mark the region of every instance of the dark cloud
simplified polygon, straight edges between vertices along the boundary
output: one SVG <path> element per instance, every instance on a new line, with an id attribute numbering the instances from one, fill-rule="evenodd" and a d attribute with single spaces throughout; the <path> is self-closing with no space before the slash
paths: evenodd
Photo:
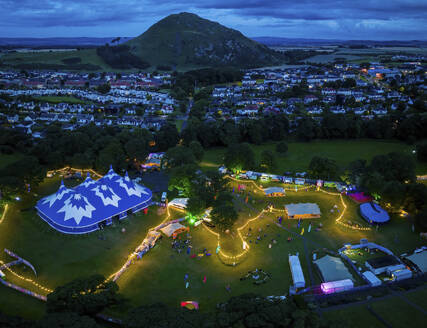
<path id="1" fill-rule="evenodd" d="M 0 36 L 109 36 L 113 35 L 134 36 L 139 34 L 156 21 L 169 14 L 184 11 L 190 11 L 209 19 L 218 21 L 227 26 L 239 29 L 247 35 L 266 35 L 292 37 L 327 38 L 368 38 L 389 39 L 393 38 L 414 39 L 425 39 L 427 22 L 427 1 L 413 0 L 347 0 L 206 0 L 117 0 L 0 0 Z"/>

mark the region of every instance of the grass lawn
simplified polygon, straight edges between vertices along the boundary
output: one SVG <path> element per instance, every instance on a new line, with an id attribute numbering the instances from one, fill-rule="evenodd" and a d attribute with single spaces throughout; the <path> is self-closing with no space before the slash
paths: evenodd
<path id="1" fill-rule="evenodd" d="M 403 219 L 393 218 L 390 224 L 383 227 L 378 231 L 355 231 L 337 224 L 335 220 L 344 208 L 338 196 L 314 191 L 287 191 L 286 197 L 266 199 L 251 183 L 246 183 L 246 191 L 241 194 L 234 193 L 234 202 L 240 218 L 229 234 L 220 233 L 219 239 L 223 252 L 229 255 L 235 255 L 242 252 L 242 242 L 236 229 L 253 218 L 241 231 L 250 248 L 237 266 L 225 265 L 215 253 L 219 238 L 203 226 L 191 228 L 191 254 L 201 254 L 205 248 L 213 255 L 199 258 L 191 258 L 186 253 L 186 246 L 180 254 L 171 247 L 171 239 L 164 237 L 160 243 L 132 266 L 118 281 L 120 293 L 131 301 L 124 307 L 114 308 L 107 311 L 118 316 L 123 315 L 130 308 L 138 305 L 162 302 L 177 307 L 182 300 L 199 300 L 202 311 L 212 310 L 218 302 L 227 300 L 231 296 L 251 292 L 266 296 L 286 294 L 291 283 L 291 275 L 288 262 L 288 254 L 298 252 L 307 284 L 317 284 L 321 282 L 311 263 L 312 252 L 323 247 L 334 251 L 347 242 L 356 243 L 363 237 L 375 241 L 399 253 L 423 245 L 417 233 L 413 234 L 407 221 Z M 32 263 L 38 272 L 37 282 L 52 289 L 73 279 L 99 273 L 108 276 L 122 265 L 131 251 L 144 239 L 148 229 L 160 223 L 166 218 L 166 214 L 159 214 L 155 207 L 150 208 L 148 215 L 139 214 L 124 220 L 119 226 L 113 227 L 84 236 L 68 236 L 55 231 L 37 216 L 33 209 L 36 199 L 56 191 L 59 185 L 59 176 L 45 181 L 37 191 L 40 196 L 26 195 L 21 202 L 12 205 L 6 218 L 0 226 L 0 249 L 8 248 Z M 278 212 L 266 212 L 258 218 L 261 210 L 271 203 L 278 209 L 282 209 L 286 203 L 313 202 L 319 205 L 322 215 L 320 219 L 311 220 L 312 231 L 308 232 L 309 220 L 304 220 L 299 228 L 296 221 L 285 220 L 282 226 L 276 225 Z M 6 313 L 23 315 L 36 318 L 42 315 L 45 306 L 41 303 L 0 285 L 0 309 Z M 251 281 L 240 281 L 241 276 L 257 268 L 262 269 L 271 274 L 270 282 L 257 286 Z M 367 225 L 359 216 L 356 203 L 345 198 L 347 209 L 343 220 Z M 6 276 L 10 281 L 39 293 L 45 293 L 36 287 L 10 275 Z M 26 277 L 34 278 L 29 270 L 19 266 L 13 270 Z M 171 210 L 171 219 L 183 216 L 181 212 Z M 12 260 L 4 253 L 0 253 L 0 258 L 3 262 Z M 189 276 L 189 289 L 185 288 L 184 274 Z M 237 182 L 230 182 L 229 187 L 237 190 Z M 398 242 L 393 236 L 399 231 Z M 232 292 L 225 291 L 228 284 Z M 301 236 L 302 227 L 306 232 Z M 126 229 L 125 233 L 120 232 L 122 228 Z M 339 206 L 333 212 L 334 205 Z M 75 180 L 72 185 L 79 183 Z"/>
<path id="2" fill-rule="evenodd" d="M 5 154 L 1 154 L 0 157 L 0 169 L 1 169 L 10 164 L 15 162 L 21 158 L 23 154 L 17 153 L 14 154 L 7 155 Z"/>
<path id="3" fill-rule="evenodd" d="M 37 99 L 41 101 L 43 101 L 51 103 L 61 103 L 80 104 L 85 104 L 90 103 L 90 102 L 71 96 L 41 96 L 36 98 Z"/>
<path id="4" fill-rule="evenodd" d="M 366 307 L 370 305 L 373 311 L 381 317 L 389 324 L 393 327 L 411 327 L 418 328 L 425 327 L 426 316 L 421 311 L 407 303 L 403 299 L 398 296 L 391 296 L 381 300 L 377 300 L 373 299 L 368 303 L 360 305 L 350 306 L 343 308 L 324 312 L 323 316 L 328 319 L 332 319 L 349 323 L 351 327 L 363 327 L 370 328 L 383 327 L 383 325 Z M 426 305 L 427 291 L 424 287 L 424 289 L 413 292 L 405 293 L 402 295 L 419 306 Z"/>
<path id="5" fill-rule="evenodd" d="M 282 174 L 286 171 L 294 171 L 299 172 L 307 170 L 312 157 L 317 156 L 326 157 L 335 160 L 340 167 L 344 167 L 354 160 L 361 159 L 369 160 L 376 155 L 392 152 L 401 152 L 410 154 L 415 147 L 400 142 L 390 141 L 380 141 L 363 139 L 361 140 L 332 140 L 334 141 L 325 140 L 313 141 L 308 143 L 300 142 L 288 142 L 289 151 L 283 156 L 275 152 L 275 147 L 276 143 L 268 143 L 257 146 L 252 146 L 256 156 L 256 161 L 259 163 L 261 153 L 265 150 L 270 150 L 274 152 L 276 157 L 277 168 L 272 173 Z M 225 153 L 225 148 L 216 148 L 206 151 L 201 166 L 204 169 L 209 169 L 220 166 L 223 162 L 223 158 Z M 417 174 L 427 174 L 427 164 L 417 162 Z"/>

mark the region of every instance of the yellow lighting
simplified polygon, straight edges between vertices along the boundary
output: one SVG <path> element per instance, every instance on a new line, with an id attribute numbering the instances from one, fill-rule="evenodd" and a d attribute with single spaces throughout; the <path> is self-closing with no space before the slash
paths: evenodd
<path id="1" fill-rule="evenodd" d="M 8 205 L 10 204 L 5 204 L 4 209 L 2 216 L 0 220 L 0 224 L 3 222 L 6 216 L 6 213 L 8 209 Z"/>

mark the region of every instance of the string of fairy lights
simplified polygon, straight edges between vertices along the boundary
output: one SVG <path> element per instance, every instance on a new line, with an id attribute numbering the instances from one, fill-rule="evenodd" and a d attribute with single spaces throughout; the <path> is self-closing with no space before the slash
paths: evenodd
<path id="1" fill-rule="evenodd" d="M 237 230 L 238 235 L 244 246 L 243 251 L 237 254 L 230 255 L 223 251 L 220 242 L 222 236 L 205 225 L 202 226 L 212 234 L 217 237 L 217 245 L 220 248 L 218 252 L 219 256 L 229 260 L 232 260 L 234 264 L 242 257 L 249 252 L 250 247 L 245 241 L 241 233 L 242 230 L 250 223 L 258 219 L 264 214 L 269 212 L 282 213 L 287 212 L 283 209 L 277 209 L 270 205 L 267 209 L 263 209 L 254 217 L 248 220 L 241 226 Z M 362 227 L 348 224 L 342 221 L 347 208 L 341 193 L 333 193 L 317 187 L 317 190 L 330 195 L 339 196 L 343 207 L 343 210 L 335 221 L 337 224 L 353 230 L 366 231 L 372 230 L 368 227 Z M 113 273 L 95 288 L 102 288 L 104 284 L 110 281 L 115 281 L 127 270 L 129 262 L 135 258 L 137 252 L 133 251 L 129 255 L 125 263 L 120 268 L 120 269 Z M 53 292 L 53 290 L 42 285 L 29 278 L 24 277 L 15 272 L 9 267 L 5 266 L 6 270 L 8 271 L 18 278 L 28 282 L 47 293 Z M 101 175 L 92 169 L 81 170 L 70 167 L 65 167 L 61 169 L 50 171 L 47 173 L 70 171 L 87 171 L 94 175 L 94 176 L 101 177 Z M 228 175 L 223 177 L 241 183 L 248 183 L 253 185 L 258 190 L 264 192 L 264 189 L 253 181 L 241 180 Z M 171 215 L 168 205 L 166 209 L 167 214 L 164 220 L 158 225 L 147 230 L 150 231 L 156 230 L 170 219 Z M 284 188 L 284 190 L 293 192 L 304 191 L 314 188 L 314 186 L 303 187 L 298 188 L 297 186 L 294 188 Z M 0 223 L 2 223 L 6 215 L 8 204 L 6 204 Z M 176 210 L 186 212 L 182 209 L 174 208 Z M 142 246 L 145 239 L 143 241 L 136 249 Z M 0 260 L 0 265 L 6 264 Z M 81 293 L 84 294 L 89 291 L 83 292 Z"/>
<path id="2" fill-rule="evenodd" d="M 92 169 L 79 169 L 68 166 L 65 167 L 60 169 L 59 169 L 47 171 L 47 175 L 51 175 L 58 172 L 63 172 L 70 171 L 79 172 L 83 173 L 84 171 L 89 172 L 94 176 L 99 178 L 103 176 L 102 175 Z"/>
<path id="3" fill-rule="evenodd" d="M 8 210 L 9 204 L 6 203 L 4 207 L 3 213 L 0 219 L 0 224 L 3 222 L 6 216 L 6 214 Z"/>
<path id="4" fill-rule="evenodd" d="M 53 290 L 41 285 L 33 280 L 29 278 L 23 277 L 25 276 L 20 275 L 7 266 L 6 263 L 0 260 L 0 266 L 1 266 L 12 274 L 18 278 L 27 282 L 37 287 L 41 290 L 45 291 L 45 292 L 49 293 L 53 292 Z"/>

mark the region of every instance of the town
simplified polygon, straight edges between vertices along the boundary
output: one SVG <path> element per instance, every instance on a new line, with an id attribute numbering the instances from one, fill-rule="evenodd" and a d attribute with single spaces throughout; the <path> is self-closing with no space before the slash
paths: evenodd
<path id="1" fill-rule="evenodd" d="M 369 5 L 310 1 L 293 3 L 201 1 L 190 5 L 193 12 L 168 13 L 172 10 L 187 10 L 188 4 L 165 1 L 161 3 L 73 2 L 4 2 L 0 19 L 0 328 L 24 328 L 180 327 L 187 328 L 294 328 L 425 327 L 427 310 L 427 45 L 422 4 L 412 6 L 399 0 L 386 4 L 372 0 Z"/>
<path id="2" fill-rule="evenodd" d="M 245 70 L 241 81 L 212 87 L 212 92 L 202 109 L 202 119 L 208 122 L 219 120 L 230 120 L 237 123 L 247 118 L 256 119 L 266 115 L 284 114 L 289 115 L 292 129 L 298 128 L 298 121 L 307 115 L 320 121 L 324 112 L 335 114 L 353 114 L 368 120 L 395 112 L 403 114 L 415 101 L 406 91 L 413 87 L 424 91 L 426 87 L 423 66 L 420 62 L 404 62 L 399 66 L 388 67 L 380 63 L 350 64 L 330 64 L 322 66 L 269 70 Z M 168 120 L 179 120 L 183 118 L 187 109 L 187 104 L 181 105 L 168 90 L 173 82 L 173 75 L 164 73 L 151 76 L 151 74 L 72 74 L 52 72 L 4 72 L 0 73 L 0 105 L 3 122 L 9 123 L 11 127 L 30 134 L 35 138 L 43 137 L 43 128 L 54 122 L 60 123 L 63 129 L 72 131 L 80 126 L 92 123 L 98 126 L 117 126 L 142 128 L 157 131 Z M 107 90 L 102 90 L 102 86 L 107 86 Z"/>

